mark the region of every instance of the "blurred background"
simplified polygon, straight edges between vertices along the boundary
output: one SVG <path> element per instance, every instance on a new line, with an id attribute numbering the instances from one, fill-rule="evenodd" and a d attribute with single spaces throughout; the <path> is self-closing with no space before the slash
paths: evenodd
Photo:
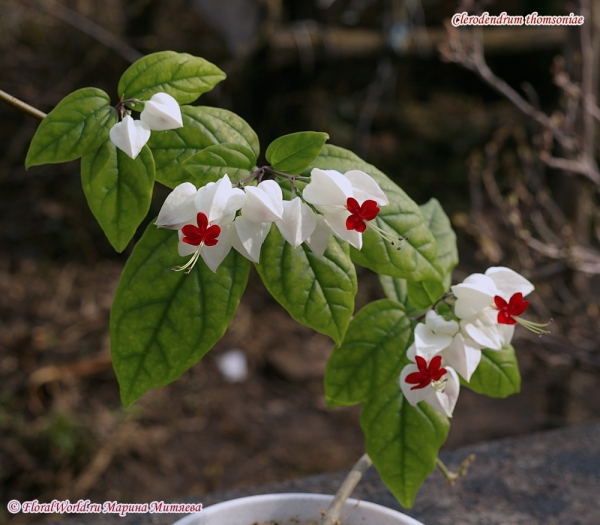
<path id="1" fill-rule="evenodd" d="M 263 147 L 282 134 L 305 130 L 327 131 L 331 143 L 351 149 L 388 174 L 420 204 L 434 196 L 441 202 L 457 230 L 461 262 L 454 275 L 455 283 L 492 265 L 506 265 L 524 274 L 535 283 L 530 317 L 542 321 L 552 318 L 552 335 L 539 338 L 518 327 L 515 340 L 523 378 L 522 394 L 496 401 L 462 390 L 446 448 L 600 418 L 600 217 L 596 127 L 600 39 L 600 12 L 587 13 L 584 27 L 504 27 L 454 31 L 446 23 L 455 12 L 562 15 L 588 8 L 588 4 L 558 0 L 498 0 L 494 2 L 427 0 L 0 0 L 0 88 L 47 113 L 74 89 L 93 85 L 115 96 L 120 73 L 142 54 L 169 49 L 205 57 L 227 72 L 228 78 L 196 103 L 227 108 L 243 116 L 258 133 Z M 364 450 L 358 408 L 326 409 L 321 381 L 332 341 L 297 324 L 267 293 L 254 272 L 229 332 L 203 360 L 169 387 L 153 390 L 127 410 L 121 406 L 109 354 L 108 320 L 112 297 L 131 246 L 122 254 L 114 253 L 88 209 L 79 178 L 79 162 L 23 169 L 26 150 L 39 122 L 0 101 L 0 523 L 25 523 L 45 516 L 7 514 L 5 504 L 9 499 L 49 501 L 55 499 L 132 502 L 165 500 L 351 467 Z M 360 268 L 357 307 L 384 295 L 375 276 Z M 233 382 L 220 370 L 219 359 L 234 349 L 241 351 L 248 370 Z M 150 216 L 155 216 L 169 190 L 157 184 Z"/>

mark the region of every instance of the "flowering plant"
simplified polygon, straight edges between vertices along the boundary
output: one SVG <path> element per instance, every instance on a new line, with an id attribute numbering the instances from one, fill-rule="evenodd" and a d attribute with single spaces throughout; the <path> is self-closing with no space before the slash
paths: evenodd
<path id="1" fill-rule="evenodd" d="M 544 326 L 523 318 L 534 285 L 509 268 L 495 267 L 451 287 L 451 274 L 458 261 L 456 238 L 446 214 L 434 198 L 420 207 L 386 175 L 348 150 L 326 144 L 327 133 L 303 132 L 280 137 L 265 148 L 266 166 L 256 166 L 260 150 L 257 134 L 237 115 L 219 108 L 188 105 L 226 77 L 219 68 L 200 58 L 168 51 L 145 56 L 125 71 L 118 85 L 119 102 L 112 108 L 108 94 L 94 88 L 81 89 L 64 98 L 43 120 L 32 141 L 26 160 L 27 167 L 82 158 L 81 171 L 84 192 L 93 213 L 116 251 L 123 251 L 147 214 L 155 181 L 172 189 L 153 224 L 149 225 L 128 259 L 115 296 L 110 321 L 112 359 L 124 405 L 130 405 L 150 389 L 170 383 L 200 360 L 225 333 L 243 293 L 253 263 L 270 294 L 299 322 L 333 339 L 335 346 L 325 372 L 325 393 L 329 406 L 362 404 L 361 420 L 368 456 L 401 504 L 411 506 L 420 485 L 438 463 L 437 453 L 447 436 L 451 417 L 462 386 L 497 398 L 520 391 L 519 369 L 511 341 L 517 323 L 541 334 Z M 354 263 L 378 273 L 387 299 L 373 301 L 354 314 L 357 279 Z"/>

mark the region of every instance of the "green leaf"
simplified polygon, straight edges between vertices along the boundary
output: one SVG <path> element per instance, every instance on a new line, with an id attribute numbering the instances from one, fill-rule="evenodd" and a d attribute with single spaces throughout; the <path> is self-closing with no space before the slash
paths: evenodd
<path id="1" fill-rule="evenodd" d="M 157 181 L 171 188 L 193 179 L 192 175 L 182 166 L 185 161 L 200 151 L 214 145 L 229 143 L 237 144 L 249 148 L 256 159 L 260 151 L 259 140 L 253 129 L 242 119 L 232 112 L 218 108 L 199 106 L 181 106 L 184 127 L 173 130 L 153 132 L 148 145 L 152 150 L 156 165 L 156 175 Z"/>
<path id="2" fill-rule="evenodd" d="M 443 283 L 439 281 L 424 280 L 420 282 L 408 281 L 407 284 L 407 289 L 408 299 L 417 309 L 426 310 L 436 303 L 437 301 L 447 290 Z"/>
<path id="3" fill-rule="evenodd" d="M 449 289 L 451 282 L 451 276 L 453 270 L 459 262 L 459 258 L 455 232 L 448 217 L 437 199 L 433 198 L 420 207 L 429 228 L 433 234 L 436 240 L 437 252 L 437 256 L 444 274 L 444 283 L 445 289 L 440 296 Z"/>
<path id="4" fill-rule="evenodd" d="M 405 192 L 374 166 L 370 165 L 348 150 L 326 144 L 311 166 L 323 169 L 333 169 L 344 173 L 353 169 L 359 169 L 373 177 L 388 197 L 390 204 L 382 207 L 375 221 L 377 226 L 395 236 L 409 237 L 400 243 L 401 251 L 370 229 L 363 234 L 363 247 L 361 251 L 351 248 L 351 256 L 353 261 L 378 273 L 415 281 L 427 280 L 438 281 L 443 280 L 443 273 L 438 260 L 435 239 L 427 224 L 419 207 Z M 310 174 L 310 169 L 305 171 L 306 176 Z"/>
<path id="5" fill-rule="evenodd" d="M 110 106 L 110 99 L 104 91 L 94 88 L 83 88 L 72 93 L 59 102 L 57 106 L 42 120 L 34 136 L 28 151 L 25 163 L 26 168 L 47 163 L 59 163 L 74 160 L 98 148 L 102 143 L 108 139 L 110 128 L 119 120 L 116 110 Z"/>
<path id="6" fill-rule="evenodd" d="M 461 378 L 461 384 L 474 391 L 481 394 L 496 398 L 504 398 L 510 395 L 520 392 L 521 380 L 518 364 L 514 349 L 511 345 L 506 345 L 500 350 L 492 350 L 486 349 L 482 351 L 482 357 L 479 364 L 468 383 Z"/>
<path id="7" fill-rule="evenodd" d="M 184 53 L 178 53 L 171 51 L 164 51 L 145 56 L 134 63 L 123 74 L 118 85 L 118 94 L 126 99 L 135 98 L 142 100 L 149 100 L 155 93 L 163 92 L 173 96 L 179 104 L 188 104 L 194 101 L 204 93 L 209 91 L 218 83 L 226 78 L 226 74 L 213 64 L 201 58 Z"/>
<path id="8" fill-rule="evenodd" d="M 155 178 L 154 160 L 148 147 L 145 145 L 134 161 L 108 139 L 99 149 L 82 157 L 81 172 L 83 189 L 91 210 L 102 228 L 112 246 L 119 252 L 124 250 L 149 210 Z"/>
<path id="9" fill-rule="evenodd" d="M 271 164 L 274 169 L 290 174 L 299 174 L 309 166 L 316 159 L 329 137 L 328 134 L 320 132 L 299 132 L 282 136 L 271 143 L 266 150 L 266 159 Z"/>
<path id="10" fill-rule="evenodd" d="M 255 266 L 267 289 L 295 320 L 321 333 L 329 336 L 338 343 L 342 342 L 354 309 L 354 300 L 357 290 L 357 281 L 355 269 L 349 257 L 347 244 L 331 237 L 327 249 L 321 258 L 316 257 L 304 243 L 295 249 L 284 240 L 274 224 L 261 249 L 261 263 Z"/>
<path id="11" fill-rule="evenodd" d="M 231 143 L 226 143 L 208 147 L 202 150 L 185 160 L 182 165 L 192 176 L 189 181 L 193 183 L 196 187 L 202 186 L 210 182 L 215 182 L 226 174 L 227 174 L 232 182 L 236 182 L 248 176 L 256 163 L 256 157 L 252 151 L 247 147 L 239 144 Z"/>
<path id="12" fill-rule="evenodd" d="M 408 364 L 406 352 L 411 335 L 411 325 L 401 304 L 389 300 L 379 300 L 370 303 L 359 311 L 350 324 L 343 343 L 335 348 L 327 364 L 325 379 L 325 394 L 329 406 L 351 405 L 365 401 L 373 395 L 384 385 L 394 378 L 398 378 L 404 365 Z"/>
<path id="13" fill-rule="evenodd" d="M 406 314 L 410 317 L 415 317 L 421 315 L 426 310 L 417 308 L 408 300 L 408 288 L 407 281 L 404 279 L 392 277 L 380 274 L 378 277 L 386 297 L 401 304 L 405 307 Z"/>
<path id="14" fill-rule="evenodd" d="M 110 324 L 112 361 L 119 383 L 123 405 L 128 406 L 152 388 L 166 385 L 176 379 L 204 356 L 223 335 L 235 312 L 247 282 L 251 263 L 232 249 L 215 274 L 200 260 L 189 275 L 170 270 L 182 260 L 177 253 L 178 236 L 176 232 L 149 225 L 126 264 L 112 306 Z"/>
<path id="15" fill-rule="evenodd" d="M 416 493 L 425 479 L 436 468 L 436 460 L 440 448 L 446 439 L 450 426 L 447 417 L 423 402 L 414 407 L 409 404 L 402 395 L 398 380 L 393 380 L 363 405 L 361 416 L 361 426 L 365 434 L 366 450 L 378 471 L 382 480 L 402 505 L 409 508 L 413 505 Z"/>

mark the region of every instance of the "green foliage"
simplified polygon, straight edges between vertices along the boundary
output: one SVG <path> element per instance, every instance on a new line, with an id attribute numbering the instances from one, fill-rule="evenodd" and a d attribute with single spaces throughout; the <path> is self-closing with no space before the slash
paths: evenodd
<path id="1" fill-rule="evenodd" d="M 28 151 L 25 163 L 27 168 L 38 165 L 49 163 L 59 163 L 74 160 L 98 148 L 108 137 L 110 128 L 117 122 L 118 116 L 116 110 L 110 106 L 110 100 L 107 94 L 101 90 L 94 88 L 83 88 L 72 93 L 59 102 L 57 106 L 42 120 L 33 138 Z"/>
<path id="2" fill-rule="evenodd" d="M 354 309 L 354 300 L 357 290 L 357 281 L 355 269 L 350 259 L 347 244 L 332 236 L 323 257 L 316 257 L 305 244 L 295 248 L 285 241 L 276 226 L 273 226 L 262 247 L 261 254 L 261 263 L 255 266 L 269 292 L 290 314 L 297 321 L 319 332 L 329 336 L 339 344 L 343 339 Z"/>
<path id="3" fill-rule="evenodd" d="M 365 434 L 366 450 L 384 482 L 401 504 L 406 507 L 412 507 L 418 489 L 429 474 L 435 469 L 438 453 L 447 436 L 450 426 L 447 417 L 423 402 L 414 407 L 407 402 L 401 392 L 398 379 L 389 383 L 363 405 L 361 416 L 361 426 Z"/>
<path id="4" fill-rule="evenodd" d="M 308 167 L 316 159 L 329 137 L 327 133 L 313 132 L 297 132 L 280 137 L 271 143 L 266 150 L 266 159 L 272 166 L 276 170 L 295 175 L 300 173 Z"/>
<path id="5" fill-rule="evenodd" d="M 189 181 L 198 187 L 206 184 L 210 182 L 215 182 L 222 177 L 227 174 L 232 182 L 236 182 L 248 176 L 255 165 L 256 161 L 256 157 L 252 151 L 244 145 L 232 143 L 225 143 L 207 147 L 185 160 L 182 165 L 192 176 Z"/>
<path id="6" fill-rule="evenodd" d="M 500 350 L 483 350 L 481 361 L 472 376 L 468 383 L 461 378 L 461 384 L 474 391 L 495 398 L 504 398 L 510 395 L 520 392 L 521 378 L 517 361 L 514 349 L 511 345 L 506 345 Z"/>
<path id="7" fill-rule="evenodd" d="M 353 169 L 359 169 L 372 176 L 389 198 L 390 204 L 383 207 L 375 220 L 377 226 L 395 236 L 409 237 L 407 241 L 401 241 L 401 251 L 368 228 L 363 235 L 363 247 L 361 251 L 351 248 L 351 256 L 353 261 L 380 274 L 403 278 L 414 281 L 431 280 L 442 281 L 443 273 L 437 258 L 435 239 L 426 222 L 418 205 L 400 188 L 378 169 L 364 161 L 350 151 L 326 144 L 311 166 L 323 169 L 334 169 L 343 173 Z"/>
<path id="8" fill-rule="evenodd" d="M 458 250 L 456 242 L 456 234 L 452 228 L 450 220 L 437 199 L 432 198 L 425 204 L 420 206 L 421 210 L 429 228 L 436 240 L 437 256 L 444 274 L 444 292 L 450 288 L 452 272 L 458 263 L 459 259 Z"/>
<path id="9" fill-rule="evenodd" d="M 251 151 L 256 159 L 260 151 L 258 137 L 252 128 L 241 118 L 232 112 L 218 108 L 199 106 L 181 106 L 182 116 L 184 127 L 172 130 L 153 132 L 148 145 L 152 150 L 156 165 L 156 180 L 172 189 L 183 182 L 192 181 L 194 177 L 182 166 L 185 161 L 200 151 L 211 146 L 221 144 L 235 144 L 243 146 Z"/>
<path id="10" fill-rule="evenodd" d="M 406 313 L 409 317 L 416 317 L 424 313 L 424 309 L 418 309 L 408 300 L 408 288 L 407 281 L 404 279 L 391 277 L 384 275 L 379 275 L 379 280 L 385 294 L 388 298 L 401 304 L 404 306 Z"/>
<path id="11" fill-rule="evenodd" d="M 411 335 L 411 327 L 403 307 L 396 302 L 388 300 L 380 300 L 370 303 L 359 311 L 350 324 L 343 343 L 335 348 L 327 364 L 325 379 L 325 388 L 326 398 L 329 406 L 350 405 L 362 402 L 374 396 L 381 386 L 398 377 L 403 367 L 409 362 L 405 356 Z"/>
<path id="12" fill-rule="evenodd" d="M 432 198 L 425 204 L 420 206 L 425 221 L 436 241 L 437 256 L 443 275 L 443 281 L 429 279 L 417 282 L 380 275 L 380 281 L 387 296 L 404 304 L 411 315 L 416 315 L 430 308 L 450 288 L 452 271 L 458 262 L 458 251 L 456 243 L 456 236 L 451 226 L 450 221 L 437 200 Z"/>
<path id="13" fill-rule="evenodd" d="M 137 158 L 133 160 L 108 139 L 99 149 L 82 157 L 81 169 L 82 186 L 91 210 L 99 223 L 111 244 L 117 252 L 123 251 L 149 210 L 155 178 L 154 160 L 148 147 L 144 146 Z"/>
<path id="14" fill-rule="evenodd" d="M 188 104 L 194 101 L 204 93 L 209 91 L 218 83 L 226 78 L 226 74 L 213 64 L 201 58 L 184 53 L 178 53 L 171 51 L 163 51 L 144 56 L 129 67 L 123 74 L 118 85 L 118 95 L 126 99 L 133 98 L 148 100 L 156 93 L 163 92 L 173 96 L 179 104 Z"/>
<path id="15" fill-rule="evenodd" d="M 114 300 L 110 318 L 111 350 L 113 364 L 119 383 L 123 405 L 128 406 L 150 389 L 170 383 L 196 363 L 224 334 L 236 310 L 246 285 L 250 267 L 249 262 L 232 249 L 215 274 L 200 260 L 189 275 L 170 269 L 181 261 L 177 254 L 178 237 L 176 232 L 149 225 L 126 264 Z"/>

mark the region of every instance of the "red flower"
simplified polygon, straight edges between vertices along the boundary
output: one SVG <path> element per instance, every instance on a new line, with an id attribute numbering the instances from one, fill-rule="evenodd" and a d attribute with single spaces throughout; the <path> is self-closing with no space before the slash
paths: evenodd
<path id="1" fill-rule="evenodd" d="M 375 219 L 380 210 L 375 200 L 365 200 L 362 205 L 359 205 L 357 200 L 351 197 L 347 199 L 347 209 L 351 214 L 346 220 L 346 228 L 349 230 L 355 230 L 360 233 L 364 232 L 366 229 L 366 222 Z"/>
<path id="2" fill-rule="evenodd" d="M 415 357 L 417 366 L 419 370 L 418 372 L 414 372 L 408 375 L 405 379 L 406 383 L 416 385 L 410 389 L 412 390 L 424 388 L 429 385 L 433 381 L 439 381 L 447 372 L 446 368 L 441 368 L 442 357 L 439 354 L 431 359 L 429 366 L 424 358 L 419 356 Z"/>
<path id="3" fill-rule="evenodd" d="M 530 303 L 529 301 L 523 299 L 523 294 L 519 292 L 512 295 L 512 296 L 508 302 L 499 296 L 495 296 L 494 299 L 495 304 L 499 311 L 497 319 L 498 323 L 512 325 L 516 324 L 516 320 L 512 317 L 518 316 L 525 312 Z"/>
<path id="4" fill-rule="evenodd" d="M 191 245 L 198 246 L 203 243 L 207 246 L 215 246 L 218 242 L 217 238 L 221 232 L 221 228 L 217 225 L 208 226 L 208 218 L 204 213 L 200 212 L 197 215 L 197 226 L 191 224 L 183 226 L 182 231 L 184 236 L 182 240 L 184 242 Z"/>

